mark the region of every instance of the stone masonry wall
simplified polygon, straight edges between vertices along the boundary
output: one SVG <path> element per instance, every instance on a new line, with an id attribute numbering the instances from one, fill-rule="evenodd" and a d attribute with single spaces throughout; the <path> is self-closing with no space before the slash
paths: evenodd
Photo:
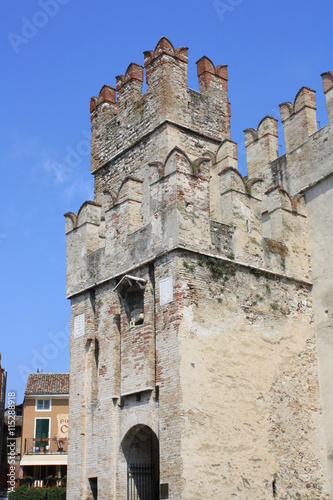
<path id="1" fill-rule="evenodd" d="M 178 279 L 182 286 L 182 299 L 180 303 L 181 321 L 179 335 L 182 426 L 181 430 L 182 470 L 183 485 L 182 498 L 273 498 L 273 483 L 276 498 L 293 498 L 316 499 L 329 498 L 328 485 L 325 476 L 326 462 L 322 412 L 318 382 L 317 353 L 312 309 L 311 288 L 293 281 L 252 273 L 235 265 L 207 261 L 189 254 L 177 259 Z"/>
<path id="2" fill-rule="evenodd" d="M 86 409 L 91 397 L 89 389 L 91 385 L 88 354 L 91 343 L 88 339 L 95 339 L 94 316 L 91 293 L 87 292 L 72 300 L 71 313 L 71 341 L 70 345 L 71 353 L 70 357 L 71 361 L 70 372 L 70 393 L 69 420 L 71 424 L 69 427 L 69 439 L 68 462 L 68 481 L 71 486 L 73 498 L 84 498 L 86 489 L 87 439 L 93 437 L 88 435 L 86 426 L 88 425 Z M 81 318 L 81 328 L 82 336 L 74 338 L 75 322 L 77 317 Z"/>

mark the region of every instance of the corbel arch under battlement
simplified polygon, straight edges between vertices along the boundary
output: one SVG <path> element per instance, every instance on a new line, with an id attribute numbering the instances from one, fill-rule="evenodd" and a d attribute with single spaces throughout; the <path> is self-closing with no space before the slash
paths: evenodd
<path id="1" fill-rule="evenodd" d="M 246 184 L 243 176 L 242 175 L 236 168 L 232 167 L 227 167 L 225 168 L 219 172 L 220 181 L 222 187 L 223 180 L 221 180 L 225 177 L 227 177 L 227 184 L 229 184 L 225 186 L 225 190 L 232 189 L 236 190 L 245 194 L 248 194 Z"/>

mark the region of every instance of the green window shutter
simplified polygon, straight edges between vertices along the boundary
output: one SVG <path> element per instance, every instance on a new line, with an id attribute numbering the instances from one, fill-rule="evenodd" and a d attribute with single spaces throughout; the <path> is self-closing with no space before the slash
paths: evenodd
<path id="1" fill-rule="evenodd" d="M 48 438 L 49 436 L 49 419 L 36 419 L 36 435 L 35 433 L 36 438 Z"/>

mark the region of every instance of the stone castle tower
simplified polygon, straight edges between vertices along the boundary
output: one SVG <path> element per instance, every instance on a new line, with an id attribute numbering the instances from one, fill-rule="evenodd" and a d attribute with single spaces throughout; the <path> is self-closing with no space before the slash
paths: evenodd
<path id="1" fill-rule="evenodd" d="M 95 200 L 84 202 L 77 214 L 66 213 L 67 255 L 67 295 L 71 300 L 70 421 L 68 469 L 68 499 L 221 499 L 288 498 L 329 499 L 333 486 L 333 303 L 333 165 L 333 71 L 322 74 L 329 118 L 329 125 L 317 131 L 315 91 L 303 86 L 293 102 L 280 104 L 287 153 L 278 157 L 277 119 L 266 115 L 256 129 L 245 129 L 248 176 L 244 179 L 237 169 L 237 145 L 230 139 L 230 111 L 227 66 L 216 66 L 205 56 L 197 62 L 200 93 L 187 87 L 187 48 L 174 48 L 170 41 L 162 37 L 155 49 L 144 53 L 144 67 L 133 62 L 116 81 L 116 88 L 105 85 L 90 104 L 92 129 L 91 170 L 95 179 Z M 144 71 L 147 85 L 146 93 L 142 93 Z"/>

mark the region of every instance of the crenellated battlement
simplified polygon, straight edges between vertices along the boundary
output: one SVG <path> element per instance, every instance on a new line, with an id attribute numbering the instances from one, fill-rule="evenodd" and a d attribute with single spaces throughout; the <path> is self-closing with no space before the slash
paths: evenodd
<path id="1" fill-rule="evenodd" d="M 297 148 L 307 140 L 313 133 L 317 131 L 316 104 L 315 91 L 307 87 L 302 87 L 296 95 L 294 103 L 289 102 L 285 102 L 280 105 L 281 120 L 283 125 L 286 152 L 288 153 Z"/>
<path id="2" fill-rule="evenodd" d="M 278 157 L 278 136 L 277 121 L 274 117 L 267 115 L 260 122 L 256 130 L 252 128 L 244 130 L 247 161 L 247 173 L 249 178 L 266 178 L 266 171 L 270 163 Z"/>
<path id="3" fill-rule="evenodd" d="M 238 169 L 237 159 L 238 161 L 237 148 L 237 143 L 229 139 L 225 139 L 219 146 L 216 153 L 215 158 L 215 164 L 219 167 L 225 167 L 229 166 Z"/>
<path id="4" fill-rule="evenodd" d="M 91 97 L 90 107 L 92 128 L 92 147 L 91 166 L 92 172 L 106 165 L 116 156 L 124 152 L 139 140 L 159 131 L 162 124 L 168 124 L 179 136 L 178 142 L 182 143 L 180 137 L 184 128 L 190 128 L 205 140 L 218 142 L 230 136 L 230 108 L 227 85 L 228 78 L 226 66 L 215 66 L 206 56 L 202 57 L 197 63 L 197 67 L 200 91 L 199 93 L 188 88 L 187 77 L 188 49 L 184 47 L 175 48 L 167 38 L 161 37 L 154 50 L 144 51 L 144 67 L 136 63 L 131 63 L 124 74 L 116 77 L 116 89 L 105 84 L 97 97 Z M 141 92 L 145 74 L 147 86 L 146 94 Z"/>
<path id="5" fill-rule="evenodd" d="M 285 143 L 286 154 L 278 157 L 278 139 L 277 120 L 269 115 L 263 118 L 256 129 L 250 128 L 244 130 L 247 159 L 247 171 L 249 179 L 258 177 L 263 179 L 266 189 L 275 184 L 282 186 L 293 195 L 301 191 L 304 187 L 315 183 L 322 177 L 328 174 L 330 170 L 330 163 L 326 161 L 314 161 L 314 157 L 320 153 L 325 157 L 331 155 L 331 146 L 332 136 L 330 126 L 332 121 L 333 93 L 333 72 L 327 72 L 322 74 L 324 92 L 326 97 L 329 125 L 318 131 L 317 127 L 315 90 L 308 87 L 302 87 L 297 93 L 293 102 L 285 102 L 280 105 L 281 123 L 282 121 Z M 306 164 L 311 164 L 311 169 L 307 168 Z"/>
<path id="6" fill-rule="evenodd" d="M 237 145 L 230 137 L 227 66 L 217 66 L 205 55 L 196 62 L 200 93 L 187 88 L 188 48 L 176 48 L 163 36 L 153 50 L 144 52 L 144 66 L 131 62 L 124 75 L 116 77 L 116 89 L 104 84 L 98 96 L 91 99 L 92 137 L 92 169 L 95 174 L 95 201 L 84 204 L 77 214 L 66 213 L 66 231 L 70 241 L 80 242 L 83 250 L 75 256 L 73 267 L 79 269 L 78 260 L 86 270 L 81 276 L 104 281 L 99 269 L 113 276 L 178 246 L 204 253 L 209 250 L 224 259 L 233 254 L 237 262 L 304 280 L 310 280 L 306 205 L 301 188 L 296 190 L 297 180 L 302 178 L 303 167 L 291 160 L 295 155 L 309 155 L 310 142 L 317 137 L 315 91 L 303 86 L 292 102 L 281 103 L 280 107 L 286 145 L 286 154 L 278 158 L 278 134 L 277 119 L 267 114 L 256 127 L 244 130 L 248 173 L 245 179 L 237 169 Z M 332 71 L 322 74 L 324 91 L 330 102 L 333 85 Z M 93 273 L 87 270 L 96 251 L 103 262 Z M 147 92 L 142 94 L 144 74 L 146 72 Z M 308 171 L 309 175 L 316 179 L 316 173 Z"/>
<path id="7" fill-rule="evenodd" d="M 178 147 L 173 148 L 164 159 L 160 157 L 148 164 L 148 168 L 134 176 L 128 176 L 112 188 L 103 192 L 102 205 L 87 201 L 80 209 L 77 215 L 72 213 L 66 214 L 66 228 L 69 256 L 77 245 L 82 249 L 68 257 L 71 279 L 68 285 L 68 294 L 72 293 L 77 286 L 82 287 L 105 280 L 107 276 L 116 276 L 141 263 L 148 261 L 165 252 L 181 247 L 204 254 L 208 252 L 221 258 L 230 259 L 230 254 L 240 264 L 263 268 L 270 272 L 292 276 L 305 281 L 310 279 L 305 209 L 298 199 L 294 199 L 280 186 L 274 186 L 264 191 L 264 181 L 260 178 L 250 179 L 244 178 L 234 166 L 224 166 L 236 154 L 235 143 L 227 139 L 221 143 L 216 153 L 199 157 L 189 156 Z M 283 248 L 283 257 L 275 250 Z M 212 179 L 212 172 L 217 172 L 217 176 Z"/>
<path id="8" fill-rule="evenodd" d="M 118 95 L 118 102 L 123 94 L 126 85 L 130 83 L 137 82 L 137 88 L 140 89 L 141 87 L 141 94 L 142 92 L 143 75 L 144 67 L 136 63 L 131 63 L 128 67 L 124 75 L 120 75 L 116 77 L 116 88 Z"/>
<path id="9" fill-rule="evenodd" d="M 147 71 L 146 75 L 147 81 L 147 86 L 149 83 L 149 77 L 153 69 L 151 65 L 156 59 L 162 59 L 161 63 L 164 63 L 167 57 L 170 57 L 181 62 L 188 63 L 188 47 L 180 47 L 175 49 L 173 45 L 166 37 L 162 37 L 157 44 L 154 51 L 150 50 L 144 52 L 144 65 Z"/>
<path id="10" fill-rule="evenodd" d="M 187 88 L 188 49 L 184 47 L 175 48 L 167 38 L 162 37 L 153 50 L 144 52 L 144 66 L 131 62 L 124 75 L 116 77 L 116 89 L 104 84 L 98 96 L 91 99 L 92 139 L 92 170 L 95 175 L 95 201 L 83 205 L 78 214 L 67 213 L 66 232 L 70 241 L 81 242 L 82 252 L 75 255 L 73 268 L 80 269 L 79 260 L 86 271 L 81 276 L 104 281 L 105 274 L 114 275 L 180 246 L 204 253 L 209 250 L 224 259 L 233 254 L 237 262 L 304 280 L 310 280 L 306 205 L 300 184 L 304 182 L 304 167 L 298 162 L 304 155 L 311 156 L 310 150 L 326 138 L 328 130 L 317 131 L 315 90 L 303 86 L 292 102 L 281 103 L 280 107 L 286 145 L 286 154 L 278 158 L 278 134 L 277 119 L 267 114 L 256 127 L 244 130 L 247 159 L 247 177 L 242 177 L 237 164 L 237 145 L 230 137 L 227 66 L 217 66 L 205 55 L 196 62 L 200 93 Z M 333 87 L 332 71 L 321 75 L 329 109 Z M 96 251 L 104 263 L 93 272 L 87 270 Z M 306 175 L 314 181 L 320 173 L 309 169 Z M 144 72 L 148 91 L 142 95 Z"/>
<path id="11" fill-rule="evenodd" d="M 91 99 L 90 107 L 92 123 L 92 170 L 95 175 L 95 201 L 85 203 L 77 214 L 66 214 L 66 232 L 71 246 L 80 243 L 82 251 L 74 257 L 73 268 L 87 268 L 81 277 L 104 281 L 106 274 L 114 275 L 180 246 L 202 253 L 209 251 L 224 259 L 233 254 L 237 262 L 304 280 L 310 279 L 306 202 L 301 188 L 324 175 L 329 164 L 312 162 L 312 170 L 302 161 L 316 154 L 313 150 L 325 142 L 325 148 L 333 141 L 327 127 L 317 132 L 315 90 L 302 86 L 292 102 L 281 103 L 280 108 L 285 138 L 286 154 L 278 158 L 278 135 L 277 118 L 266 115 L 256 127 L 244 130 L 247 159 L 247 177 L 242 177 L 237 164 L 237 145 L 230 137 L 227 65 L 216 65 L 205 55 L 196 62 L 200 93 L 187 87 L 188 48 L 184 47 L 175 48 L 167 38 L 161 37 L 154 50 L 144 51 L 144 66 L 131 62 L 124 75 L 116 77 L 116 88 L 104 84 L 98 96 Z M 333 72 L 321 75 L 329 114 L 333 93 Z M 96 253 L 103 262 L 94 272 L 87 271 Z M 147 83 L 147 93 L 141 93 L 144 75 Z M 85 283 L 77 277 L 83 287 Z"/>
<path id="12" fill-rule="evenodd" d="M 104 85 L 101 90 L 98 97 L 92 97 L 90 103 L 90 113 L 94 112 L 98 106 L 100 106 L 104 104 L 115 105 L 116 103 L 116 89 L 107 85 Z M 111 106 L 112 109 L 115 109 L 115 106 Z M 103 106 L 106 107 L 108 106 Z"/>
<path id="13" fill-rule="evenodd" d="M 222 89 L 227 95 L 228 91 L 228 87 L 227 84 L 228 80 L 227 65 L 220 65 L 215 67 L 212 61 L 208 57 L 204 56 L 197 61 L 197 73 L 199 80 L 199 85 L 200 91 L 204 92 L 208 92 L 213 91 L 216 89 Z"/>
<path id="14" fill-rule="evenodd" d="M 333 71 L 329 71 L 329 72 L 322 73 L 323 88 L 325 96 L 326 96 L 326 103 L 329 120 L 331 123 L 333 120 Z"/>
<path id="15" fill-rule="evenodd" d="M 99 226 L 101 218 L 101 206 L 93 201 L 85 201 L 81 206 L 77 214 L 71 212 L 65 213 L 66 223 L 66 234 L 71 231 L 80 227 L 86 224 L 90 224 Z"/>
<path id="16" fill-rule="evenodd" d="M 117 105 L 117 113 L 119 116 L 119 121 L 121 125 L 120 118 L 124 115 L 126 115 L 126 110 L 128 106 L 131 107 L 131 103 L 141 98 L 142 96 L 142 87 L 144 75 L 144 67 L 136 63 L 131 63 L 128 67 L 124 75 L 120 75 L 116 77 Z"/>

